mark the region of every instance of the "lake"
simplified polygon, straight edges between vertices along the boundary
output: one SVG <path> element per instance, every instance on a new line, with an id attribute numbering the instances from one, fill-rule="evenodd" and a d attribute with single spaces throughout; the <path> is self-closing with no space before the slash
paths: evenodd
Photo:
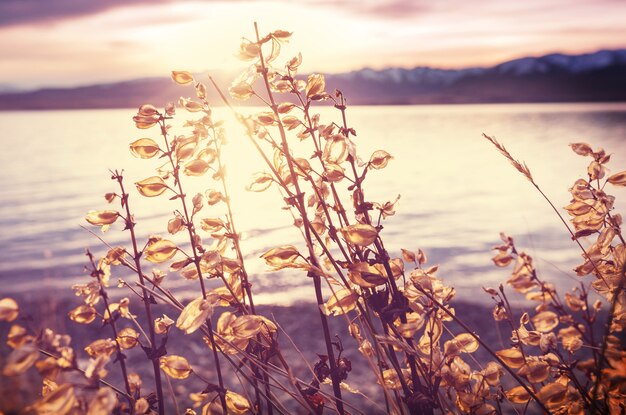
<path id="1" fill-rule="evenodd" d="M 570 203 L 567 190 L 576 179 L 585 175 L 588 160 L 573 153 L 567 143 L 584 141 L 613 154 L 610 166 L 613 173 L 626 169 L 626 104 L 508 104 L 490 105 L 353 107 L 348 109 L 348 123 L 357 130 L 356 144 L 361 157 L 367 160 L 373 150 L 384 149 L 395 156 L 386 169 L 369 173 L 365 192 L 369 200 L 383 202 L 401 196 L 396 215 L 385 220 L 382 234 L 392 255 L 399 255 L 400 248 L 425 250 L 431 264 L 440 264 L 439 275 L 458 289 L 460 298 L 470 301 L 488 301 L 479 286 L 495 286 L 509 277 L 506 269 L 495 269 L 490 260 L 501 230 L 514 237 L 519 247 L 532 255 L 542 276 L 565 290 L 580 281 L 571 270 L 580 261 L 580 253 L 556 215 L 531 185 L 480 134 L 495 135 L 515 157 L 526 162 L 537 182 L 558 208 Z M 1 112 L 2 150 L 0 154 L 0 277 L 2 296 L 19 294 L 71 296 L 70 284 L 89 279 L 83 273 L 86 247 L 99 254 L 107 251 L 95 236 L 79 226 L 84 224 L 113 245 L 126 244 L 128 235 L 115 226 L 105 234 L 85 223 L 84 216 L 90 210 L 108 209 L 103 194 L 117 190 L 108 169 L 124 169 L 128 188 L 134 182 L 153 175 L 158 161 L 136 159 L 128 152 L 128 143 L 142 137 L 155 137 L 156 131 L 138 131 L 131 120 L 136 109 L 112 110 Z M 238 228 L 245 235 L 242 244 L 258 303 L 283 304 L 314 300 L 309 279 L 299 273 L 269 273 L 258 256 L 273 246 L 301 243 L 288 213 L 280 209 L 281 198 L 275 190 L 254 194 L 243 190 L 253 173 L 264 167 L 239 127 L 224 109 L 216 109 L 216 118 L 223 114 L 228 124 L 227 169 Z M 164 197 L 160 203 L 140 197 L 133 188 L 130 196 L 140 235 L 160 234 L 167 237 L 166 224 L 176 206 Z M 195 290 L 198 285 L 171 274 L 167 283 L 178 291 Z M 626 190 L 611 187 L 609 192 L 617 197 L 616 212 L 626 213 Z M 215 187 L 204 179 L 192 178 L 188 190 Z M 322 124 L 339 118 L 333 109 L 321 108 Z M 117 268 L 114 280 L 128 274 Z M 215 216 L 208 207 L 201 217 Z"/>

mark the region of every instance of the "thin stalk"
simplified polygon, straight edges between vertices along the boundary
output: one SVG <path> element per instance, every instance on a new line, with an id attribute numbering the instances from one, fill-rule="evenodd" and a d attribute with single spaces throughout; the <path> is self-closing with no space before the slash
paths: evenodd
<path id="1" fill-rule="evenodd" d="M 126 212 L 126 227 L 130 232 L 133 251 L 132 257 L 135 265 L 136 274 L 138 275 L 141 286 L 145 286 L 145 282 L 142 271 L 140 258 L 141 254 L 138 249 L 135 231 L 135 223 L 132 217 L 128 201 L 129 195 L 125 191 L 122 174 L 115 171 L 113 176 L 119 185 L 121 193 L 121 203 Z M 151 352 L 154 352 L 156 348 L 156 338 L 150 300 L 147 290 L 142 287 L 142 298 L 144 305 L 148 327 Z M 164 415 L 165 413 L 161 376 L 158 357 L 152 356 L 150 359 L 152 363 L 155 382 L 158 410 L 159 415 Z"/>
<path id="2" fill-rule="evenodd" d="M 195 267 L 197 272 L 203 298 L 207 299 L 207 294 L 200 266 L 200 258 L 198 254 L 196 243 L 194 236 L 194 228 L 192 219 L 189 215 L 185 197 L 179 175 L 179 167 L 174 161 L 172 157 L 172 152 L 167 137 L 167 129 L 165 125 L 165 119 L 161 116 L 160 124 L 161 132 L 166 144 L 167 155 L 173 170 L 172 173 L 178 189 L 178 195 L 183 208 L 185 223 L 187 229 L 192 250 Z M 211 319 L 207 317 L 207 322 L 209 337 L 211 343 L 211 347 L 220 389 L 224 391 L 224 386 L 218 354 L 216 345 L 214 341 Z M 224 393 L 220 393 L 220 399 L 223 411 L 227 413 L 227 407 Z"/>
<path id="3" fill-rule="evenodd" d="M 329 362 L 331 369 L 331 378 L 333 386 L 333 391 L 336 398 L 336 402 L 337 410 L 340 415 L 344 414 L 343 404 L 337 370 L 336 362 L 328 324 L 326 317 L 320 308 L 319 313 L 323 331 Z M 285 132 L 282 123 L 277 123 L 281 137 L 282 149 L 285 155 L 296 192 L 298 209 L 302 218 L 305 223 L 309 222 L 306 212 L 303 197 L 304 195 L 301 191 L 298 182 L 298 177 L 294 170 L 293 161 L 291 158 Z M 269 83 L 267 75 L 267 70 L 261 48 L 259 48 L 259 53 L 262 75 L 274 115 L 279 119 L 279 115 L 277 109 Z M 313 280 L 317 304 L 320 306 L 325 303 L 322 296 L 320 276 L 315 273 L 310 273 Z M 315 252 L 313 248 L 312 240 L 307 226 L 305 226 L 305 231 L 310 258 L 314 266 L 319 266 Z M 256 21 L 254 24 L 257 42 L 261 42 Z"/>
<path id="4" fill-rule="evenodd" d="M 109 317 L 109 324 L 112 330 L 115 340 L 117 357 L 122 373 L 126 391 L 129 398 L 129 403 L 132 407 L 134 403 L 134 399 L 131 398 L 132 395 L 128 377 L 127 369 L 125 361 L 126 356 L 122 353 L 121 348 L 117 340 L 118 334 L 114 319 L 109 307 L 108 296 L 102 285 L 100 274 L 100 271 L 97 267 L 94 260 L 93 254 L 88 250 L 86 254 L 90 261 L 95 275 L 100 286 L 100 296 L 102 299 Z"/>

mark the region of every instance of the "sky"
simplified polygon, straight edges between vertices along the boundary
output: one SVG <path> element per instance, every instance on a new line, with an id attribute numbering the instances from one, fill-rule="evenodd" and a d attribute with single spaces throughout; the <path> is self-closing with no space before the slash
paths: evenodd
<path id="1" fill-rule="evenodd" d="M 304 58 L 302 72 L 336 73 L 369 68 L 431 66 L 449 68 L 493 65 L 513 58 L 541 55 L 554 52 L 581 53 L 626 47 L 626 0 L 612 0 L 279 0 L 228 1 L 212 0 L 0 0 L 0 89 L 15 87 L 29 89 L 47 86 L 73 86 L 157 76 L 168 76 L 171 70 L 205 71 L 210 70 L 235 70 L 246 66 L 235 58 L 241 38 L 254 36 L 253 22 L 257 20 L 262 34 L 279 29 L 294 32 L 289 45 L 283 51 L 284 61 L 302 51 Z"/>

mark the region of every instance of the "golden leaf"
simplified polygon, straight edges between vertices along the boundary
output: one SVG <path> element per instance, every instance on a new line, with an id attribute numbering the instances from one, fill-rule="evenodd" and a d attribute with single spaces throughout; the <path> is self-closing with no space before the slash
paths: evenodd
<path id="1" fill-rule="evenodd" d="M 40 400 L 35 403 L 32 407 L 38 415 L 64 415 L 72 413 L 78 403 L 74 391 L 74 387 L 70 384 L 63 384 L 47 394 Z"/>
<path id="2" fill-rule="evenodd" d="M 237 415 L 243 415 L 251 410 L 251 406 L 247 399 L 241 395 L 231 391 L 227 391 L 225 395 L 226 405 L 230 414 Z"/>
<path id="3" fill-rule="evenodd" d="M 513 259 L 514 258 L 505 251 L 500 251 L 496 256 L 492 258 L 492 260 L 496 266 L 501 267 L 505 267 L 509 265 Z"/>
<path id="4" fill-rule="evenodd" d="M 11 352 L 6 359 L 5 367 L 3 369 L 2 374 L 5 376 L 16 376 L 23 373 L 31 367 L 39 357 L 39 351 L 35 343 L 27 343 L 22 346 L 12 351 Z"/>
<path id="5" fill-rule="evenodd" d="M 324 92 L 325 86 L 325 80 L 323 74 L 312 74 L 308 76 L 308 80 L 305 91 L 306 97 L 309 99 L 314 99 L 318 96 Z"/>
<path id="6" fill-rule="evenodd" d="M 111 388 L 107 387 L 99 388 L 96 394 L 90 402 L 88 412 L 87 410 L 87 415 L 108 415 L 112 413 L 114 409 L 117 404 L 117 397 L 115 392 Z"/>
<path id="7" fill-rule="evenodd" d="M 137 140 L 130 144 L 130 149 L 132 154 L 136 157 L 144 159 L 148 159 L 154 157 L 160 150 L 158 144 L 153 140 L 149 138 L 142 138 Z"/>
<path id="8" fill-rule="evenodd" d="M 133 121 L 134 121 L 137 128 L 142 129 L 146 129 L 150 128 L 155 125 L 156 125 L 159 120 L 157 117 L 151 116 L 150 116 L 137 115 L 133 117 Z"/>
<path id="9" fill-rule="evenodd" d="M 19 311 L 19 307 L 17 303 L 14 299 L 8 297 L 0 300 L 0 321 L 6 321 L 10 322 L 14 320 L 18 317 Z"/>
<path id="10" fill-rule="evenodd" d="M 77 323 L 84 324 L 89 324 L 95 320 L 97 314 L 95 308 L 88 305 L 84 304 L 80 305 L 69 312 L 68 315 L 71 320 Z"/>
<path id="11" fill-rule="evenodd" d="M 336 316 L 348 313 L 350 311 L 356 308 L 357 303 L 358 299 L 358 295 L 350 289 L 345 288 L 335 292 L 327 302 L 325 305 L 325 310 L 327 315 L 334 315 Z"/>
<path id="12" fill-rule="evenodd" d="M 281 121 L 284 127 L 286 127 L 289 131 L 293 130 L 303 123 L 296 117 L 294 116 L 284 116 Z"/>
<path id="13" fill-rule="evenodd" d="M 85 218 L 87 222 L 93 225 L 100 226 L 109 225 L 114 223 L 120 215 L 117 211 L 109 210 L 105 210 L 103 211 L 90 211 Z"/>
<path id="14" fill-rule="evenodd" d="M 614 185 L 621 186 L 626 186 L 626 171 L 622 171 L 611 176 L 607 179 L 608 182 Z"/>
<path id="15" fill-rule="evenodd" d="M 117 336 L 116 340 L 122 349 L 129 349 L 133 348 L 138 345 L 139 334 L 132 328 L 124 328 L 118 332 L 118 336 Z"/>
<path id="16" fill-rule="evenodd" d="M 191 373 L 193 371 L 187 360 L 184 357 L 175 355 L 168 355 L 160 358 L 160 366 L 163 371 L 169 376 L 174 379 L 186 379 Z"/>
<path id="17" fill-rule="evenodd" d="M 512 368 L 518 368 L 522 367 L 525 363 L 524 357 L 522 353 L 519 349 L 514 348 L 504 349 L 505 350 L 496 351 L 496 355 L 508 366 Z"/>
<path id="18" fill-rule="evenodd" d="M 186 334 L 190 334 L 194 332 L 210 317 L 213 312 L 213 309 L 218 299 L 216 295 L 209 294 L 206 299 L 202 296 L 193 300 L 187 304 L 182 311 L 176 322 L 176 327 L 183 331 Z"/>
<path id="19" fill-rule="evenodd" d="M 168 332 L 170 327 L 175 323 L 172 319 L 167 316 L 168 315 L 163 314 L 163 316 L 155 319 L 154 323 L 155 331 L 158 334 L 164 334 Z"/>
<path id="20" fill-rule="evenodd" d="M 539 313 L 532 318 L 533 323 L 537 331 L 544 333 L 550 332 L 553 329 L 559 325 L 559 319 L 557 314 L 551 311 L 544 311 Z"/>
<path id="21" fill-rule="evenodd" d="M 489 362 L 486 368 L 482 371 L 485 381 L 491 386 L 498 386 L 500 383 L 500 379 L 503 374 L 503 370 L 501 366 L 494 362 Z"/>
<path id="22" fill-rule="evenodd" d="M 170 234 L 175 234 L 184 228 L 184 220 L 181 215 L 180 217 L 178 215 L 168 221 L 168 224 L 167 229 Z"/>
<path id="23" fill-rule="evenodd" d="M 277 107 L 277 112 L 281 114 L 289 113 L 295 106 L 295 104 L 288 102 L 282 102 L 284 103 L 280 103 Z"/>
<path id="24" fill-rule="evenodd" d="M 259 257 L 264 259 L 268 265 L 276 268 L 285 266 L 293 264 L 294 262 L 300 255 L 299 251 L 292 245 L 283 246 L 271 249 Z"/>
<path id="25" fill-rule="evenodd" d="M 579 143 L 570 143 L 569 145 L 575 153 L 579 155 L 584 156 L 590 155 L 593 151 L 591 147 L 586 143 L 581 142 Z"/>
<path id="26" fill-rule="evenodd" d="M 389 153 L 383 150 L 376 150 L 372 155 L 370 159 L 368 164 L 371 168 L 378 169 L 382 169 L 387 166 L 389 160 L 393 158 Z"/>
<path id="27" fill-rule="evenodd" d="M 252 96 L 254 92 L 250 84 L 246 82 L 239 82 L 234 84 L 229 88 L 229 92 L 231 96 L 235 99 L 242 100 L 247 100 Z"/>
<path id="28" fill-rule="evenodd" d="M 330 182 L 337 182 L 342 180 L 345 176 L 344 172 L 345 172 L 344 168 L 339 165 L 335 163 L 329 162 L 325 164 L 325 170 L 323 174 L 323 177 Z"/>
<path id="29" fill-rule="evenodd" d="M 529 393 L 521 386 L 517 386 L 505 392 L 505 394 L 508 400 L 513 403 L 525 403 L 529 401 L 530 397 Z"/>
<path id="30" fill-rule="evenodd" d="M 90 357 L 95 358 L 101 355 L 111 356 L 115 352 L 116 348 L 116 343 L 112 339 L 108 338 L 106 339 L 98 339 L 92 342 L 88 345 L 84 349 Z"/>
<path id="31" fill-rule="evenodd" d="M 534 383 L 539 383 L 544 381 L 548 378 L 550 366 L 544 361 L 530 361 L 519 369 L 518 374 L 527 378 L 529 382 Z"/>
<path id="32" fill-rule="evenodd" d="M 157 176 L 153 176 L 135 183 L 136 187 L 140 194 L 146 197 L 153 197 L 161 195 L 168 187 L 161 177 Z"/>
<path id="33" fill-rule="evenodd" d="M 15 349 L 23 345 L 33 337 L 28 335 L 26 329 L 19 325 L 15 324 L 11 326 L 11 327 L 7 336 L 7 345 L 12 348 Z"/>
<path id="34" fill-rule="evenodd" d="M 271 33 L 272 38 L 273 38 L 280 41 L 286 41 L 291 37 L 293 33 L 283 30 L 277 30 Z"/>
<path id="35" fill-rule="evenodd" d="M 198 112 L 202 110 L 204 108 L 202 104 L 198 102 L 190 100 L 191 99 L 185 99 L 181 97 L 179 100 L 179 105 L 187 110 L 187 111 L 192 112 Z"/>
<path id="36" fill-rule="evenodd" d="M 197 158 L 185 164 L 184 169 L 184 174 L 191 176 L 199 176 L 204 174 L 208 171 L 209 167 L 209 163 L 202 159 Z"/>
<path id="37" fill-rule="evenodd" d="M 383 384 L 384 387 L 390 389 L 398 390 L 402 388 L 402 384 L 398 375 L 395 369 L 387 369 L 382 372 Z M 410 379 L 410 372 L 406 369 L 402 369 L 401 372 L 404 379 Z M 380 384 L 380 378 L 377 382 Z"/>
<path id="38" fill-rule="evenodd" d="M 138 115 L 145 116 L 152 116 L 157 115 L 160 113 L 159 112 L 155 106 L 150 104 L 144 104 L 139 107 L 138 111 Z"/>
<path id="39" fill-rule="evenodd" d="M 348 278 L 354 283 L 364 288 L 372 288 L 386 283 L 389 280 L 383 272 L 374 266 L 370 265 L 366 262 L 357 262 L 349 265 Z"/>
<path id="40" fill-rule="evenodd" d="M 471 334 L 467 333 L 462 333 L 454 337 L 455 338 L 444 343 L 444 354 L 447 356 L 452 356 L 457 355 L 460 353 L 473 353 L 478 349 L 479 345 L 478 341 Z"/>
<path id="41" fill-rule="evenodd" d="M 190 83 L 194 80 L 193 76 L 190 72 L 184 71 L 172 71 L 171 74 L 173 81 L 180 85 L 185 85 Z"/>
<path id="42" fill-rule="evenodd" d="M 149 244 L 144 251 L 144 255 L 146 260 L 154 263 L 161 263 L 166 261 L 172 258 L 176 253 L 178 249 L 176 245 L 172 242 L 168 240 L 163 239 L 159 239 Z"/>
<path id="43" fill-rule="evenodd" d="M 349 150 L 346 137 L 341 134 L 334 134 L 331 138 L 327 140 L 322 156 L 325 161 L 333 163 L 340 164 L 344 162 L 347 158 L 349 154 Z"/>
<path id="44" fill-rule="evenodd" d="M 208 232 L 213 233 L 217 232 L 222 229 L 225 228 L 225 224 L 222 219 L 218 218 L 206 218 L 201 220 L 200 225 L 202 229 Z"/>
<path id="45" fill-rule="evenodd" d="M 378 235 L 378 230 L 371 225 L 365 224 L 356 224 L 354 225 L 347 226 L 340 229 L 346 241 L 352 244 L 359 246 L 367 246 L 373 243 L 376 239 Z"/>
<path id="46" fill-rule="evenodd" d="M 262 192 L 270 187 L 274 180 L 272 176 L 267 173 L 261 172 L 254 175 L 252 183 L 246 187 L 247 190 L 255 192 Z"/>
<path id="47" fill-rule="evenodd" d="M 546 385 L 541 388 L 537 394 L 537 398 L 549 409 L 554 408 L 560 406 L 565 403 L 567 395 L 567 386 L 559 382 L 555 382 Z"/>

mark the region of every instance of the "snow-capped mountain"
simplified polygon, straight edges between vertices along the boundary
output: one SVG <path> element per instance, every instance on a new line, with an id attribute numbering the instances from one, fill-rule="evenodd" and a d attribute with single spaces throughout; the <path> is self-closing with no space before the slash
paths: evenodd
<path id="1" fill-rule="evenodd" d="M 602 50 L 592 53 L 577 55 L 569 55 L 557 53 L 539 57 L 527 57 L 513 60 L 491 67 L 484 68 L 444 69 L 429 67 L 375 69 L 367 68 L 347 73 L 326 75 L 327 92 L 339 88 L 352 104 L 414 104 L 506 102 L 575 102 L 626 101 L 626 50 Z M 152 78 L 65 89 L 45 89 L 27 92 L 6 91 L 7 84 L 0 90 L 0 109 L 104 108 L 135 107 L 146 102 L 161 103 L 177 100 L 182 91 L 168 78 Z M 217 74 L 218 84 L 229 85 L 232 78 L 225 74 Z"/>

